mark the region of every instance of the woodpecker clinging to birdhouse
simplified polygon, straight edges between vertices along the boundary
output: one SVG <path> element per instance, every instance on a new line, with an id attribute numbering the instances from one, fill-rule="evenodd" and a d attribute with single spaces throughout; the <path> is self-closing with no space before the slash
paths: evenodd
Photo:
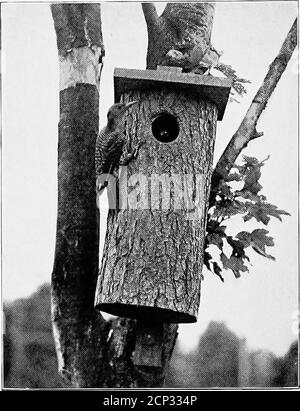
<path id="1" fill-rule="evenodd" d="M 105 174 L 112 174 L 118 165 L 123 151 L 123 148 L 126 142 L 125 132 L 125 115 L 127 111 L 132 105 L 137 103 L 137 101 L 126 103 L 117 103 L 110 107 L 107 116 L 107 124 L 99 133 L 96 140 L 95 159 L 95 165 L 97 184 L 96 188 L 97 193 L 101 194 L 107 185 L 107 180 L 100 177 Z"/>

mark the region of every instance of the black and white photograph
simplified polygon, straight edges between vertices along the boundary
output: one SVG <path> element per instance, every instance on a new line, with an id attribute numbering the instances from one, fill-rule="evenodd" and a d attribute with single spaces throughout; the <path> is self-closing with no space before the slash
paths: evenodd
<path id="1" fill-rule="evenodd" d="M 1 389 L 5 391 L 34 390 L 87 390 L 99 392 L 98 406 L 200 406 L 201 391 L 299 391 L 299 100 L 298 1 L 270 1 L 160 2 L 113 1 L 101 2 L 1 2 L 1 286 L 2 316 Z"/>

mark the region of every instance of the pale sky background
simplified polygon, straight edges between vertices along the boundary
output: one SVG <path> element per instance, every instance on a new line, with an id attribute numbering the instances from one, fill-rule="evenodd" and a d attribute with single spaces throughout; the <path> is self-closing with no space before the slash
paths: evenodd
<path id="1" fill-rule="evenodd" d="M 3 301 L 30 296 L 43 282 L 49 282 L 53 264 L 55 241 L 57 194 L 58 65 L 55 37 L 49 4 L 2 4 L 3 118 Z M 211 320 L 222 321 L 240 337 L 246 337 L 250 348 L 271 350 L 278 355 L 283 355 L 297 336 L 292 330 L 298 306 L 298 268 L 297 208 L 298 138 L 297 121 L 298 110 L 297 57 L 295 53 L 258 124 L 258 131 L 264 131 L 264 137 L 251 143 L 243 153 L 263 159 L 270 153 L 271 157 L 263 168 L 261 183 L 269 201 L 290 212 L 292 217 L 285 217 L 283 223 L 272 221 L 267 228 L 275 239 L 275 246 L 268 251 L 277 258 L 275 263 L 252 252 L 250 273 L 246 273 L 239 279 L 235 279 L 231 271 L 224 272 L 225 284 L 208 272 L 203 283 L 199 320 L 197 324 L 181 326 L 179 338 L 183 349 L 192 348 L 197 341 L 196 336 L 203 331 Z M 233 66 L 241 76 L 253 81 L 247 87 L 248 93 L 239 104 L 233 103 L 228 105 L 223 121 L 218 123 L 215 160 L 217 160 L 228 141 L 237 128 L 265 74 L 269 65 L 276 55 L 297 14 L 297 2 L 217 3 L 212 42 L 218 50 L 224 50 L 222 61 Z M 104 123 L 107 109 L 113 102 L 113 67 L 144 68 L 147 43 L 146 30 L 140 3 L 103 3 L 102 8 L 102 19 L 106 56 L 101 82 L 101 127 Z M 242 230 L 258 228 L 258 224 L 244 223 L 239 219 L 231 224 L 233 234 Z M 101 226 L 102 241 L 106 226 Z M 163 4 L 159 4 L 159 11 L 163 10 Z"/>

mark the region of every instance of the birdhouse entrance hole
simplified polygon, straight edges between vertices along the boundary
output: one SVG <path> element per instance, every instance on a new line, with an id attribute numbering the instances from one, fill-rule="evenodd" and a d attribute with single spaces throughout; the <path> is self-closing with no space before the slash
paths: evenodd
<path id="1" fill-rule="evenodd" d="M 169 143 L 174 141 L 178 137 L 179 131 L 179 125 L 176 117 L 168 113 L 162 113 L 155 117 L 152 123 L 152 133 L 156 140 L 163 143 Z"/>

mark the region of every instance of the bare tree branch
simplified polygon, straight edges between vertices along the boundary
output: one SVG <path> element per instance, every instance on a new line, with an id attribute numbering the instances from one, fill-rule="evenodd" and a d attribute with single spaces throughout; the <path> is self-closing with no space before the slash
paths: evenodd
<path id="1" fill-rule="evenodd" d="M 256 132 L 256 125 L 282 75 L 286 68 L 296 46 L 297 42 L 297 18 L 293 24 L 278 54 L 270 66 L 267 74 L 261 86 L 257 92 L 247 112 L 238 129 L 231 139 L 219 160 L 212 175 L 211 192 L 209 205 L 212 206 L 214 203 L 220 181 L 226 177 L 230 171 L 235 161 L 241 152 L 247 145 L 249 141 L 262 135 Z"/>

